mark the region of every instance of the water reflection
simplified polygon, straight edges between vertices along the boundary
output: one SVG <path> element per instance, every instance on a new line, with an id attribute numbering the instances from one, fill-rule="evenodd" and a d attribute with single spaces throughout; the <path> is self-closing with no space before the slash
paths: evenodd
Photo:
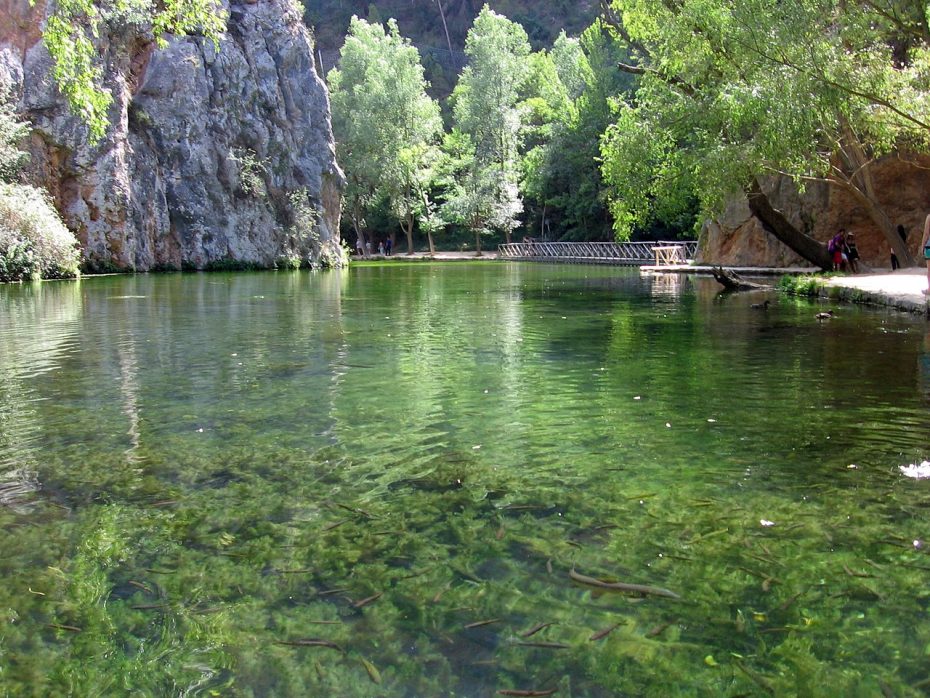
<path id="1" fill-rule="evenodd" d="M 817 323 L 810 303 L 776 296 L 767 313 L 750 308 L 756 297 L 718 295 L 713 285 L 680 277 L 674 285 L 627 270 L 494 264 L 432 266 L 398 264 L 330 274 L 295 273 L 118 277 L 0 290 L 0 448 L 0 604 L 24 619 L 4 628 L 18 664 L 0 654 L 0 671 L 38 692 L 104 693 L 110 676 L 149 694 L 190 690 L 288 695 L 477 695 L 530 685 L 563 686 L 579 695 L 666 694 L 685 684 L 706 695 L 756 690 L 731 657 L 783 692 L 794 661 L 843 688 L 860 679 L 868 694 L 880 675 L 897 689 L 919 679 L 930 628 L 919 613 L 922 553 L 906 544 L 924 535 L 926 502 L 917 482 L 902 488 L 896 465 L 925 458 L 927 373 L 923 367 L 930 345 L 921 319 L 848 307 L 831 323 Z M 679 606 L 592 594 L 571 584 L 572 570 L 671 587 L 689 599 Z M 517 633 L 553 621 L 537 638 L 565 648 L 522 645 Z M 318 636 L 346 650 L 319 653 L 293 642 Z M 619 622 L 621 626 L 594 642 L 590 637 Z"/>

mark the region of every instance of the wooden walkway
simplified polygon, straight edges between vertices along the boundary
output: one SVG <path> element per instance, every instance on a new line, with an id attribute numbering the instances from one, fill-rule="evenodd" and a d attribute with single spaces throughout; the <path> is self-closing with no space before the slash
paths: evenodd
<path id="1" fill-rule="evenodd" d="M 684 265 L 695 256 L 697 245 L 697 241 L 659 241 L 655 242 L 631 242 L 623 243 L 601 242 L 530 242 L 503 244 L 499 246 L 499 259 L 509 260 L 637 266 L 658 265 Z"/>

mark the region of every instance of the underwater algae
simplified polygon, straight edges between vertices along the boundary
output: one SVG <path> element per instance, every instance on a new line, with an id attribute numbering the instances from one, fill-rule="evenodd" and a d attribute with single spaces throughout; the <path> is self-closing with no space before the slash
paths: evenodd
<path id="1" fill-rule="evenodd" d="M 896 465 L 917 460 L 926 424 L 912 374 L 897 379 L 872 360 L 883 352 L 896 368 L 914 361 L 922 346 L 908 319 L 845 313 L 828 328 L 817 326 L 807 301 L 781 302 L 764 316 L 701 300 L 700 289 L 663 290 L 605 271 L 487 266 L 446 271 L 420 264 L 408 270 L 365 269 L 335 285 L 326 275 L 223 275 L 89 282 L 79 301 L 95 309 L 90 318 L 50 292 L 61 326 L 80 333 L 42 338 L 43 373 L 21 360 L 4 363 L 2 468 L 28 466 L 37 482 L 0 511 L 0 695 L 479 696 L 922 695 L 927 684 L 927 483 L 901 477 Z M 829 361 L 838 345 L 860 373 L 855 383 L 839 385 Z"/>

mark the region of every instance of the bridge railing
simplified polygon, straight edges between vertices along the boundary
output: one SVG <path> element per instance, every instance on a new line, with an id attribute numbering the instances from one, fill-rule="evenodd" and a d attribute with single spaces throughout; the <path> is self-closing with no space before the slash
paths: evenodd
<path id="1" fill-rule="evenodd" d="M 679 246 L 681 253 L 678 257 L 684 260 L 693 259 L 697 250 L 697 241 L 689 241 L 627 242 L 623 243 L 607 242 L 536 242 L 507 243 L 499 246 L 499 255 L 502 259 L 612 264 L 647 265 L 656 263 L 655 247 L 667 248 Z"/>

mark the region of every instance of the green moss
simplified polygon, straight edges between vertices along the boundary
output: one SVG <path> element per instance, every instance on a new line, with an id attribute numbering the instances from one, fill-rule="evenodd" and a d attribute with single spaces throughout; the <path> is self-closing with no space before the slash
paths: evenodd
<path id="1" fill-rule="evenodd" d="M 214 272 L 254 271 L 264 269 L 262 265 L 256 262 L 248 260 L 241 260 L 229 258 L 214 260 L 209 262 L 204 266 L 203 271 Z"/>

